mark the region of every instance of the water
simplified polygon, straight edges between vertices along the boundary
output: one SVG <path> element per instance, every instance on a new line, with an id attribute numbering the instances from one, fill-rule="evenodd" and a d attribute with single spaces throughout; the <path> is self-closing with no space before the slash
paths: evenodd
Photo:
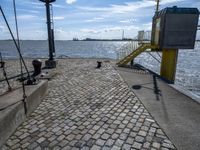
<path id="1" fill-rule="evenodd" d="M 55 42 L 56 50 L 56 57 L 58 57 L 62 55 L 70 57 L 94 58 L 108 58 L 115 59 L 116 57 L 116 51 L 120 46 L 124 44 L 124 42 L 108 42 L 94 41 L 96 42 L 90 41 L 57 41 Z M 48 45 L 47 41 L 21 41 L 21 46 L 22 52 L 24 57 L 38 58 L 47 58 L 48 56 Z M 16 58 L 17 54 L 17 51 L 12 41 L 0 41 L 0 50 L 5 58 Z"/>
<path id="2" fill-rule="evenodd" d="M 105 41 L 107 42 L 99 41 L 56 41 L 56 57 L 63 56 L 73 57 L 92 58 L 104 58 L 117 59 L 117 52 L 123 45 L 128 42 L 117 42 Z M 195 50 L 180 50 L 179 53 L 177 69 L 176 80 L 175 84 L 179 85 L 191 91 L 195 94 L 200 97 L 200 46 L 196 46 Z M 36 58 L 48 58 L 48 45 L 47 41 L 21 41 L 21 45 L 23 56 L 27 57 Z M 159 73 L 159 69 L 160 67 L 159 63 L 148 54 L 146 53 L 141 54 L 135 61 L 146 67 L 147 67 L 155 72 Z M 2 52 L 3 57 L 8 58 L 17 58 L 18 54 L 16 49 L 12 41 L 0 41 L 0 52 Z M 154 56 L 160 59 L 158 55 L 154 53 Z"/>

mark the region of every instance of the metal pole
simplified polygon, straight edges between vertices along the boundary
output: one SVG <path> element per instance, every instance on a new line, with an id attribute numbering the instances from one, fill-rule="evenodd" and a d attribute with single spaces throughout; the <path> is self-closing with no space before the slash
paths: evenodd
<path id="1" fill-rule="evenodd" d="M 49 60 L 53 60 L 54 59 L 53 57 L 53 53 L 54 49 L 53 51 L 52 38 L 51 24 L 50 11 L 50 4 L 47 0 L 46 3 L 46 12 L 47 22 L 48 36 L 49 51 Z"/>
<path id="2" fill-rule="evenodd" d="M 18 52 L 22 62 L 25 68 L 28 75 L 29 80 L 30 79 L 30 75 L 27 67 L 24 60 L 22 55 L 21 52 L 20 48 L 19 48 L 17 43 L 15 39 L 11 29 L 9 25 L 5 15 L 2 8 L 1 7 L 0 5 L 0 10 L 4 20 L 7 26 L 13 41 Z"/>
<path id="3" fill-rule="evenodd" d="M 160 0 L 156 0 L 157 4 L 156 5 L 156 16 L 158 13 L 160 4 Z"/>

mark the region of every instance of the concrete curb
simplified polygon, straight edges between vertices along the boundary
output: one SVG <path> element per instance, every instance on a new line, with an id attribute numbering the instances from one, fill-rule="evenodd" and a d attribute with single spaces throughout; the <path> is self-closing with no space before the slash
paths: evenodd
<path id="1" fill-rule="evenodd" d="M 200 97 L 199 97 L 188 90 L 183 88 L 184 87 L 181 87 L 177 85 L 173 85 L 169 84 L 169 86 L 171 86 L 173 88 L 186 96 L 187 96 L 193 100 L 200 104 Z"/>
<path id="2" fill-rule="evenodd" d="M 21 88 L 14 91 L 0 97 L 0 104 L 3 108 L 0 112 L 0 148 L 12 134 L 21 123 L 25 120 L 27 116 L 25 114 L 24 104 L 22 100 L 22 96 L 18 96 L 20 95 L 24 95 L 22 94 L 22 90 Z M 44 80 L 42 80 L 36 85 L 30 86 L 26 86 L 26 90 L 27 100 L 26 98 L 27 106 L 27 115 L 30 115 L 33 110 L 35 110 L 45 96 L 47 92 L 48 86 L 48 82 Z"/>

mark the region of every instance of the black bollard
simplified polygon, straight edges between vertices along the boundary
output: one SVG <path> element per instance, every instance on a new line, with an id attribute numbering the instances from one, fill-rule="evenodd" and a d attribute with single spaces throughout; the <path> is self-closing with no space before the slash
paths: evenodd
<path id="1" fill-rule="evenodd" d="M 40 59 L 36 59 L 32 61 L 32 64 L 34 68 L 34 72 L 32 76 L 36 76 L 40 74 L 41 73 L 42 61 Z"/>
<path id="2" fill-rule="evenodd" d="M 102 62 L 98 61 L 97 62 L 97 68 L 101 68 L 102 64 Z"/>

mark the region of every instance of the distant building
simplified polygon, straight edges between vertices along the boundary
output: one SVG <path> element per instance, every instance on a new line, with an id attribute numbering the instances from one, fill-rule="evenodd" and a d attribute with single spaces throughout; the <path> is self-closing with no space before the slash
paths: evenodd
<path id="1" fill-rule="evenodd" d="M 73 41 L 79 41 L 79 39 L 77 38 L 73 38 Z"/>

